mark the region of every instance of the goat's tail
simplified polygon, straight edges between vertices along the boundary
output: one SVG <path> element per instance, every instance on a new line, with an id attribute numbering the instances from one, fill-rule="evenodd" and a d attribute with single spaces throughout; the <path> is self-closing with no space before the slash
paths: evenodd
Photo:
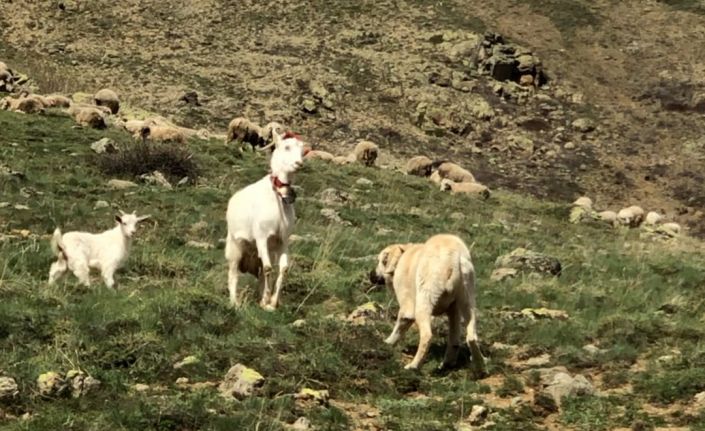
<path id="1" fill-rule="evenodd" d="M 64 245 L 62 241 L 62 233 L 58 226 L 55 230 L 51 239 L 51 248 L 54 255 L 60 259 L 67 260 L 67 258 Z"/>

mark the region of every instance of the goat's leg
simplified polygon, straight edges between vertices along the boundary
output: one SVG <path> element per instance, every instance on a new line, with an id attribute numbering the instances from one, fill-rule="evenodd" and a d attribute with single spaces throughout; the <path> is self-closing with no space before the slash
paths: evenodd
<path id="1" fill-rule="evenodd" d="M 457 304 L 452 304 L 447 312 L 449 328 L 446 350 L 444 361 L 441 366 L 442 369 L 454 366 L 456 364 L 460 347 L 461 337 L 461 314 Z"/>
<path id="2" fill-rule="evenodd" d="M 60 259 L 53 263 L 50 268 L 49 275 L 48 284 L 52 285 L 66 274 L 68 269 L 67 262 L 62 257 Z"/>
<path id="3" fill-rule="evenodd" d="M 260 304 L 263 308 L 269 308 L 270 305 L 271 291 L 270 279 L 273 271 L 266 237 L 263 239 L 256 239 L 256 245 L 258 254 L 262 262 L 262 275 L 264 279 L 262 296 Z"/>
<path id="4" fill-rule="evenodd" d="M 116 269 L 112 266 L 108 266 L 104 268 L 101 270 L 102 277 L 106 285 L 106 287 L 111 288 L 109 289 L 115 288 L 114 273 Z"/>
<path id="5" fill-rule="evenodd" d="M 242 258 L 242 251 L 238 243 L 229 236 L 228 237 L 226 244 L 225 254 L 228 261 L 228 286 L 230 305 L 238 307 L 241 305 L 241 301 L 237 295 L 237 288 L 239 273 L 239 265 Z"/>
<path id="6" fill-rule="evenodd" d="M 278 263 L 279 271 L 275 284 L 275 291 L 273 296 L 271 297 L 270 304 L 272 308 L 276 308 L 278 305 L 279 299 L 283 284 L 284 279 L 287 274 L 288 270 L 289 262 L 288 255 L 288 251 L 285 250 L 280 254 Z"/>
<path id="7" fill-rule="evenodd" d="M 73 273 L 79 280 L 84 286 L 89 287 L 90 285 L 90 269 L 87 262 L 83 261 L 77 261 L 75 260 L 70 268 Z"/>

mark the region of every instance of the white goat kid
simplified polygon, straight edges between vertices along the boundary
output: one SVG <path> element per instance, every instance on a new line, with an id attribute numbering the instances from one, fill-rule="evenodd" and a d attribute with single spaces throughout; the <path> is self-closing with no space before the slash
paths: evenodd
<path id="1" fill-rule="evenodd" d="M 137 228 L 137 224 L 151 216 L 137 216 L 135 212 L 128 214 L 120 211 L 121 215 L 115 215 L 116 226 L 109 230 L 96 234 L 86 232 L 72 231 L 62 235 L 60 228 L 55 229 L 51 242 L 51 248 L 58 260 L 51 265 L 48 283 L 52 285 L 70 270 L 84 286 L 90 286 L 90 279 L 89 274 L 91 268 L 99 269 L 107 288 L 113 288 L 115 284 L 113 276 L 115 272 L 127 260 L 132 237 Z"/>
<path id="2" fill-rule="evenodd" d="M 270 173 L 258 181 L 236 192 L 229 201 L 226 214 L 228 233 L 226 241 L 225 256 L 229 263 L 228 286 L 231 305 L 239 306 L 241 302 L 237 294 L 238 277 L 240 273 L 249 273 L 259 278 L 261 293 L 260 306 L 271 311 L 277 307 L 285 275 L 289 266 L 288 244 L 295 222 L 295 213 L 293 203 L 296 195 L 291 187 L 293 173 L 303 165 L 304 143 L 295 134 L 288 132 L 282 136 L 273 130 L 273 142 L 261 150 L 274 146 L 270 162 Z M 275 260 L 278 264 L 279 272 L 276 280 L 274 293 L 272 296 L 270 283 L 273 272 L 272 265 Z"/>

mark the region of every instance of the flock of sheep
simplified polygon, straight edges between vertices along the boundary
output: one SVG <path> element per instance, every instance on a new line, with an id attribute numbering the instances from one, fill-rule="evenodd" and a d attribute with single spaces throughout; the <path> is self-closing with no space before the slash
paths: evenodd
<path id="1" fill-rule="evenodd" d="M 598 211 L 593 208 L 593 201 L 589 197 L 583 196 L 573 202 L 570 217 L 570 222 L 577 223 L 593 220 L 603 222 L 613 227 L 622 226 L 630 228 L 635 228 L 640 226 L 644 226 L 655 229 L 660 232 L 671 236 L 675 236 L 681 233 L 681 227 L 677 222 L 664 222 L 664 216 L 654 210 L 647 213 L 639 206 L 633 205 L 622 209 L 617 212 L 609 210 Z"/>

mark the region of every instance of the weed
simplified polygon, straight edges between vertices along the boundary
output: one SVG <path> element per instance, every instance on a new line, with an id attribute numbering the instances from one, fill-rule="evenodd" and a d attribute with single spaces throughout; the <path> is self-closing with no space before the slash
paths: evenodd
<path id="1" fill-rule="evenodd" d="M 186 148 L 174 145 L 153 143 L 134 143 L 115 153 L 104 153 L 96 157 L 96 163 L 99 169 L 106 175 L 123 177 L 132 179 L 144 174 L 149 174 L 155 171 L 159 171 L 173 181 L 178 181 L 187 176 L 190 183 L 195 183 L 201 173 L 198 162 L 193 153 Z"/>

